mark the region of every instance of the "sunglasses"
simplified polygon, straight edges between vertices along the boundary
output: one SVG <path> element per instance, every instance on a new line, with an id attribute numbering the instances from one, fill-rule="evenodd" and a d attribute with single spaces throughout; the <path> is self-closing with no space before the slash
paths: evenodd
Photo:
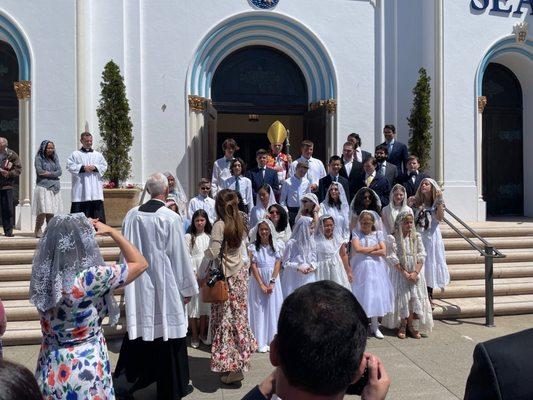
<path id="1" fill-rule="evenodd" d="M 199 189 L 204 190 L 210 190 L 210 187 L 202 187 Z"/>
<path id="2" fill-rule="evenodd" d="M 270 210 L 270 214 L 277 215 L 281 214 L 277 211 L 273 211 L 275 210 L 271 211 Z"/>
<path id="3" fill-rule="evenodd" d="M 364 196 L 363 199 L 366 200 L 371 200 L 371 197 L 369 196 Z"/>

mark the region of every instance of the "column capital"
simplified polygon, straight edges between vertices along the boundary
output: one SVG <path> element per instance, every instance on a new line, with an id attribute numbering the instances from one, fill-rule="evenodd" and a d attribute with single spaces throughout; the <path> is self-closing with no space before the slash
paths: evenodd
<path id="1" fill-rule="evenodd" d="M 477 102 L 478 110 L 479 113 L 483 113 L 484 109 L 487 104 L 487 97 L 485 96 L 478 96 Z"/>
<path id="2" fill-rule="evenodd" d="M 191 109 L 195 111 L 205 111 L 207 107 L 207 105 L 210 100 L 207 99 L 199 96 L 193 95 L 189 95 L 188 98 L 189 105 L 190 109 Z"/>
<path id="3" fill-rule="evenodd" d="M 17 97 L 19 100 L 23 100 L 31 98 L 31 81 L 27 80 L 23 81 L 18 81 L 14 82 L 14 87 Z"/>
<path id="4" fill-rule="evenodd" d="M 337 103 L 335 99 L 330 99 L 326 100 L 321 100 L 314 102 L 310 103 L 309 109 L 312 111 L 325 107 L 329 115 L 330 114 L 335 114 L 336 112 L 337 107 Z"/>

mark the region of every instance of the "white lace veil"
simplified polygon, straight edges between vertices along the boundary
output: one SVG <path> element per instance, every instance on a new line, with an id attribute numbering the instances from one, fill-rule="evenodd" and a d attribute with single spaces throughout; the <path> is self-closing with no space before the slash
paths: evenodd
<path id="1" fill-rule="evenodd" d="M 346 194 L 342 185 L 337 182 L 333 182 L 328 189 L 326 194 L 325 199 L 321 204 L 322 215 L 329 215 L 334 218 L 335 224 L 335 229 L 337 234 L 344 236 L 347 241 L 349 238 L 349 227 L 350 209 Z M 330 190 L 334 185 L 339 189 L 340 208 L 330 204 Z M 339 219 L 339 215 L 342 215 L 344 222 L 342 227 Z"/>
<path id="2" fill-rule="evenodd" d="M 270 194 L 268 204 L 266 208 L 263 205 L 260 198 L 259 193 L 256 194 L 256 201 L 255 206 L 251 209 L 250 214 L 250 220 L 249 222 L 251 227 L 255 227 L 259 220 L 263 218 L 267 214 L 269 209 L 271 205 L 276 204 L 275 193 L 270 185 L 265 185 L 269 187 Z"/>
<path id="3" fill-rule="evenodd" d="M 39 242 L 33 259 L 30 286 L 30 301 L 39 311 L 44 312 L 55 307 L 61 299 L 64 293 L 70 293 L 77 277 L 80 272 L 94 266 L 106 266 L 102 257 L 97 243 L 95 239 L 95 231 L 90 222 L 82 212 L 73 214 L 59 215 L 52 218 Z M 110 290 L 106 297 L 111 325 L 118 321 L 120 311 Z"/>
<path id="4" fill-rule="evenodd" d="M 357 219 L 356 230 L 357 231 L 361 231 L 361 226 L 360 221 L 362 216 L 366 214 L 369 214 L 373 216 L 374 222 L 375 231 L 384 233 L 383 228 L 383 226 L 381 218 L 378 213 L 372 210 L 363 210 L 359 215 Z"/>
<path id="5" fill-rule="evenodd" d="M 413 214 L 412 210 L 407 204 L 407 194 L 405 189 L 401 184 L 396 184 L 392 189 L 389 196 L 389 204 L 383 208 L 382 213 L 382 218 L 385 219 L 388 225 L 392 230 L 393 235 L 395 231 L 395 224 L 397 216 L 402 212 L 409 212 Z M 401 189 L 404 193 L 404 198 L 401 205 L 397 207 L 394 203 L 394 192 Z"/>
<path id="6" fill-rule="evenodd" d="M 334 217 L 330 215 L 325 214 L 320 217 L 318 221 L 317 226 L 315 233 L 315 240 L 317 252 L 317 256 L 319 260 L 323 258 L 328 258 L 332 255 L 339 252 L 340 247 L 344 241 L 342 236 L 337 229 L 333 229 L 333 239 L 326 239 L 324 232 L 324 222 L 329 219 L 332 219 L 336 225 Z"/>
<path id="7" fill-rule="evenodd" d="M 311 229 L 311 225 L 313 222 L 313 218 L 306 216 L 301 216 L 295 224 L 289 242 L 293 242 L 293 244 L 290 248 L 289 254 L 286 254 L 286 259 L 291 260 L 298 254 L 302 255 L 302 257 L 307 264 L 312 265 L 315 260 L 313 256 L 316 252 L 316 244 Z M 297 254 L 293 254 L 297 252 Z"/>
<path id="8" fill-rule="evenodd" d="M 309 200 L 317 206 L 320 206 L 320 204 L 317 196 L 313 193 L 306 193 L 301 197 L 300 201 L 300 205 L 298 213 L 294 221 L 298 221 L 302 215 L 303 207 L 303 205 L 302 200 L 305 199 Z"/>
<path id="9" fill-rule="evenodd" d="M 176 202 L 180 215 L 183 219 L 187 219 L 188 199 L 186 194 L 180 182 L 172 173 L 167 171 L 162 174 L 167 178 L 171 175 L 174 179 L 175 183 L 173 192 L 169 192 L 168 197 L 172 197 Z"/>
<path id="10" fill-rule="evenodd" d="M 272 237 L 272 241 L 277 252 L 279 250 L 279 246 L 278 242 L 279 238 L 279 235 L 275 228 L 273 222 L 268 219 L 264 218 L 260 219 L 250 231 L 249 234 L 250 245 L 254 245 L 259 235 L 259 226 L 261 223 L 265 223 L 269 226 Z"/>

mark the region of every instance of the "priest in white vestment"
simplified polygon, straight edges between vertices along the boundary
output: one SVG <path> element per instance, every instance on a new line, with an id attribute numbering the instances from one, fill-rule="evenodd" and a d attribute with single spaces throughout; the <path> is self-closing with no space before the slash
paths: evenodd
<path id="1" fill-rule="evenodd" d="M 68 157 L 66 167 L 72 176 L 71 202 L 72 201 L 70 212 L 74 213 L 83 212 L 87 217 L 97 219 L 105 224 L 106 221 L 103 202 L 103 177 L 108 167 L 106 161 L 101 153 L 92 149 L 93 137 L 89 132 L 83 132 L 80 139 L 82 146 L 80 150 L 76 150 Z"/>
<path id="2" fill-rule="evenodd" d="M 147 190 L 151 196 L 151 200 L 144 204 L 129 211 L 122 225 L 123 235 L 136 246 L 147 260 L 149 265 L 145 273 L 125 288 L 125 295 L 127 334 L 124 338 L 114 375 L 116 393 L 118 397 L 131 397 L 135 391 L 157 381 L 157 399 L 180 399 L 190 392 L 186 337 L 188 323 L 185 306 L 198 291 L 198 285 L 184 237 L 182 219 L 178 214 L 165 207 L 165 200 L 168 194 L 168 180 L 163 174 L 158 173 L 148 177 Z"/>

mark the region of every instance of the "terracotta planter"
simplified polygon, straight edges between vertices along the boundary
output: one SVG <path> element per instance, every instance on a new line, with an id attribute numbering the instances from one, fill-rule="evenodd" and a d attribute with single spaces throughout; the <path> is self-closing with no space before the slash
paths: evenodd
<path id="1" fill-rule="evenodd" d="M 114 227 L 120 227 L 127 212 L 132 208 L 138 205 L 142 191 L 136 187 L 132 189 L 104 189 L 104 205 L 107 224 Z"/>

